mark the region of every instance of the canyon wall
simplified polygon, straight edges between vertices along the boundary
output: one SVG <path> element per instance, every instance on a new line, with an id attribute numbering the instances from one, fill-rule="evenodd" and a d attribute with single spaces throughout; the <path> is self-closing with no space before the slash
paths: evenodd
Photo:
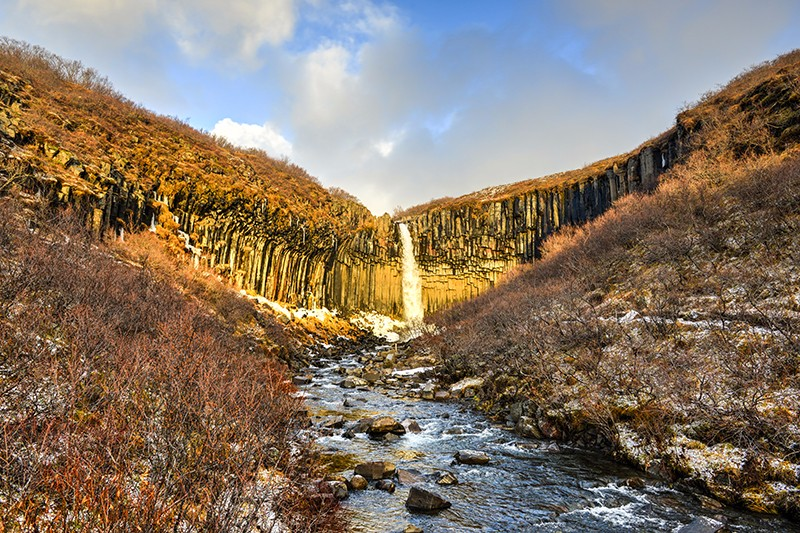
<path id="1" fill-rule="evenodd" d="M 367 226 L 348 232 L 298 217 L 287 216 L 265 201 L 243 196 L 221 202 L 188 186 L 165 188 L 162 182 L 129 175 L 123 165 L 83 160 L 79 152 L 67 150 L 57 141 L 31 133 L 25 125 L 25 82 L 7 73 L 0 84 L 0 137 L 3 141 L 3 168 L 28 190 L 59 204 L 68 205 L 85 217 L 86 223 L 101 235 L 110 230 L 146 228 L 153 222 L 161 236 L 179 243 L 194 256 L 195 263 L 212 269 L 243 290 L 291 305 L 338 309 L 342 311 L 371 310 L 394 316 L 403 316 L 400 238 L 395 224 L 387 215 L 373 219 Z M 542 187 L 535 182 L 518 194 L 510 194 L 502 187 L 476 193 L 454 207 L 434 208 L 404 219 L 413 237 L 423 285 L 423 304 L 428 314 L 479 294 L 493 285 L 514 266 L 536 259 L 542 239 L 564 224 L 579 224 L 604 212 L 619 196 L 655 187 L 658 175 L 678 157 L 678 134 L 676 128 L 632 155 L 620 158 L 595 175 Z M 31 164 L 25 154 L 33 154 L 57 172 L 49 172 Z M 346 206 L 334 216 L 349 217 Z"/>
<path id="2" fill-rule="evenodd" d="M 0 71 L 0 178 L 20 185 L 28 192 L 75 209 L 100 236 L 121 230 L 146 229 L 154 221 L 159 235 L 192 254 L 196 263 L 214 270 L 243 290 L 291 305 L 337 309 L 344 311 L 372 310 L 399 318 L 403 312 L 400 240 L 396 225 L 388 215 L 376 218 L 363 215 L 364 208 L 348 200 L 338 201 L 311 181 L 298 181 L 293 196 L 305 196 L 293 204 L 268 189 L 274 176 L 248 168 L 231 181 L 218 181 L 245 164 L 240 157 L 185 126 L 161 126 L 167 140 L 162 142 L 163 159 L 130 165 L 132 157 L 147 158 L 146 139 L 126 132 L 134 125 L 149 125 L 157 120 L 134 108 L 119 124 L 99 126 L 84 118 L 84 125 L 47 110 L 30 121 L 26 110 L 34 107 L 35 90 L 19 77 Z M 800 111 L 789 96 L 797 77 L 781 72 L 743 89 L 736 98 L 722 97 L 681 114 L 675 127 L 630 153 L 596 163 L 586 168 L 536 180 L 492 188 L 453 200 L 441 201 L 402 217 L 412 234 L 423 285 L 423 301 L 427 314 L 473 297 L 490 288 L 515 266 L 537 259 L 544 239 L 563 225 L 581 224 L 602 214 L 621 196 L 655 188 L 659 175 L 686 155 L 689 137 L 702 128 L 721 132 L 712 142 L 725 143 L 726 153 L 745 154 L 754 147 L 778 151 L 800 140 Z M 126 157 L 89 156 L 89 150 L 101 134 L 109 145 L 98 153 L 128 149 Z M 189 159 L 195 163 L 193 175 L 179 164 Z M 54 101 L 40 95 L 39 105 L 47 109 Z M 750 132 L 764 132 L 770 139 L 751 139 Z M 739 128 L 746 142 L 731 142 Z M 50 130 L 34 127 L 44 121 L 51 121 Z M 156 176 L 151 173 L 160 166 L 169 170 Z M 197 143 L 205 143 L 206 154 Z"/>
<path id="3" fill-rule="evenodd" d="M 602 171 L 571 181 L 567 180 L 548 186 L 533 186 L 528 190 L 515 194 L 507 190 L 513 186 L 492 188 L 469 196 L 452 207 L 432 208 L 422 213 L 404 218 L 414 236 L 417 247 L 416 253 L 423 278 L 423 298 L 427 312 L 433 312 L 477 295 L 493 285 L 510 269 L 519 264 L 532 261 L 539 256 L 542 240 L 563 225 L 581 224 L 596 217 L 605 211 L 619 198 L 632 192 L 652 190 L 656 186 L 659 174 L 671 166 L 679 156 L 680 148 L 679 129 L 675 128 L 635 152 L 611 161 Z"/>
<path id="4" fill-rule="evenodd" d="M 397 225 L 386 215 L 375 219 L 373 227 L 345 234 L 298 231 L 297 226 L 269 220 L 266 206 L 249 211 L 236 211 L 197 215 L 200 208 L 183 201 L 162 197 L 154 205 L 161 221 L 165 210 L 174 216 L 198 262 L 230 278 L 236 286 L 269 299 L 300 306 L 336 308 L 343 311 L 372 310 L 394 316 L 402 316 L 402 270 Z M 580 224 L 597 216 L 609 208 L 616 199 L 629 193 L 655 188 L 659 174 L 672 164 L 678 153 L 678 137 L 676 130 L 630 155 L 613 162 L 604 172 L 577 181 L 540 188 L 497 200 L 479 198 L 474 202 L 451 208 L 432 209 L 418 215 L 403 218 L 412 233 L 423 286 L 423 303 L 427 314 L 477 295 L 492 286 L 513 266 L 536 259 L 544 238 L 564 224 Z"/>

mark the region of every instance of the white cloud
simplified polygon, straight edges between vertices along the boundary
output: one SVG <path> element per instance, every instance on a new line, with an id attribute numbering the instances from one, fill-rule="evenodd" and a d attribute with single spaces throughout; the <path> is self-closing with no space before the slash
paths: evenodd
<path id="1" fill-rule="evenodd" d="M 259 51 L 265 46 L 279 46 L 294 36 L 298 0 L 227 0 L 223 2 L 216 0 L 61 0 L 56 4 L 51 0 L 10 0 L 16 4 L 13 8 L 15 19 L 28 25 L 33 20 L 37 26 L 82 34 L 103 36 L 104 46 L 125 46 L 150 34 L 156 35 L 166 33 L 184 54 L 194 59 L 204 59 L 211 54 L 250 65 L 257 64 Z"/>
<path id="2" fill-rule="evenodd" d="M 446 21 L 431 18 L 449 12 L 431 3 L 373 0 L 1 0 L 0 33 L 50 47 L 55 52 L 99 68 L 126 95 L 163 113 L 200 118 L 200 128 L 217 122 L 212 131 L 242 146 L 256 146 L 276 155 L 286 154 L 329 186 L 341 187 L 359 197 L 375 214 L 444 195 L 453 196 L 493 185 L 564 170 L 627 150 L 670 126 L 679 105 L 726 81 L 746 67 L 794 46 L 800 11 L 796 0 L 675 0 L 667 10 L 659 0 L 566 0 L 554 3 L 518 2 L 484 8 L 500 16 L 479 20 L 483 6 L 465 9 Z M 245 123 L 248 112 L 271 121 L 262 125 Z M 422 15 L 403 9 L 416 4 Z M 291 143 L 281 132 L 291 132 Z"/>
<path id="3" fill-rule="evenodd" d="M 262 125 L 238 123 L 229 118 L 224 118 L 216 123 L 211 133 L 223 137 L 235 145 L 247 148 L 258 148 L 263 150 L 273 157 L 291 157 L 293 149 L 292 144 L 284 137 L 278 131 L 272 124 L 266 123 Z"/>
<path id="4" fill-rule="evenodd" d="M 266 45 L 276 46 L 282 44 L 293 36 L 296 20 L 296 11 L 295 0 L 229 0 L 222 2 L 215 0 L 172 0 L 164 5 L 161 13 L 168 28 L 183 52 L 191 57 L 201 59 L 224 50 L 229 56 L 248 63 L 257 63 L 259 50 Z"/>

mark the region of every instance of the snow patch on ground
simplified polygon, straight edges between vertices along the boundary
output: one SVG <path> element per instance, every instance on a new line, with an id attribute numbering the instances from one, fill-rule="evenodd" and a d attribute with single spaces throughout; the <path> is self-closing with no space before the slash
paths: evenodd
<path id="1" fill-rule="evenodd" d="M 282 315 L 290 319 L 294 319 L 315 318 L 321 322 L 323 322 L 329 318 L 338 316 L 336 310 L 331 311 L 324 307 L 311 309 L 303 308 L 288 308 L 277 302 L 268 299 L 259 295 L 250 295 L 245 290 L 241 290 L 240 294 L 248 299 L 256 301 L 259 304 L 268 307 L 278 315 Z"/>

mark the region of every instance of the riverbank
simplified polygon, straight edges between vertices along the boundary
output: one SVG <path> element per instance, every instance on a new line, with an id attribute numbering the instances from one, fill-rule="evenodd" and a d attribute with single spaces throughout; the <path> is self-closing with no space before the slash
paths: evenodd
<path id="1" fill-rule="evenodd" d="M 638 468 L 674 482 L 680 481 L 728 505 L 800 519 L 800 375 L 798 371 L 800 273 L 797 260 L 800 245 L 800 156 L 790 153 L 732 160 L 708 149 L 663 176 L 662 184 L 650 195 L 620 201 L 612 211 L 581 228 L 573 228 L 549 239 L 542 260 L 525 267 L 493 291 L 433 318 L 441 332 L 419 340 L 416 350 L 436 356 L 443 383 L 455 383 L 464 378 L 480 378 L 484 381 L 472 397 L 476 406 L 493 416 L 508 417 L 520 434 L 597 447 Z"/>
<path id="2" fill-rule="evenodd" d="M 479 528 L 485 531 L 584 531 L 592 529 L 622 531 L 676 531 L 699 520 L 735 531 L 793 531 L 793 525 L 779 518 L 745 513 L 726 507 L 712 499 L 696 495 L 686 486 L 675 486 L 664 479 L 617 463 L 605 454 L 549 439 L 531 439 L 518 436 L 509 421 L 488 419 L 459 397 L 473 398 L 484 386 L 475 381 L 448 388 L 437 384 L 437 362 L 407 344 L 399 343 L 340 350 L 329 346 L 311 354 L 311 366 L 300 374 L 300 386 L 313 423 L 306 435 L 316 443 L 321 460 L 327 465 L 329 490 L 339 495 L 349 531 L 369 532 L 404 531 L 409 525 L 427 531 L 462 531 Z M 434 493 L 452 505 L 433 514 L 412 512 L 406 505 L 413 486 Z M 458 463 L 456 453 L 468 450 L 486 454 L 489 459 L 487 465 Z M 358 474 L 370 463 L 381 464 L 381 480 L 368 480 L 365 490 Z M 384 430 L 392 426 L 387 417 L 403 428 L 397 431 L 371 431 L 372 424 L 381 423 Z"/>

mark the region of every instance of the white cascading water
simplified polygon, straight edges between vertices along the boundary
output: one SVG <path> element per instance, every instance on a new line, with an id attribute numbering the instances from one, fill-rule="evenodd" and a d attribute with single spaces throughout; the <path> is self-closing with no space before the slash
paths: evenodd
<path id="1" fill-rule="evenodd" d="M 421 323 L 423 319 L 424 315 L 422 300 L 422 288 L 421 281 L 414 254 L 413 243 L 411 235 L 407 226 L 403 223 L 399 223 L 398 228 L 400 236 L 402 257 L 402 286 L 403 308 L 404 320 L 408 323 Z"/>

